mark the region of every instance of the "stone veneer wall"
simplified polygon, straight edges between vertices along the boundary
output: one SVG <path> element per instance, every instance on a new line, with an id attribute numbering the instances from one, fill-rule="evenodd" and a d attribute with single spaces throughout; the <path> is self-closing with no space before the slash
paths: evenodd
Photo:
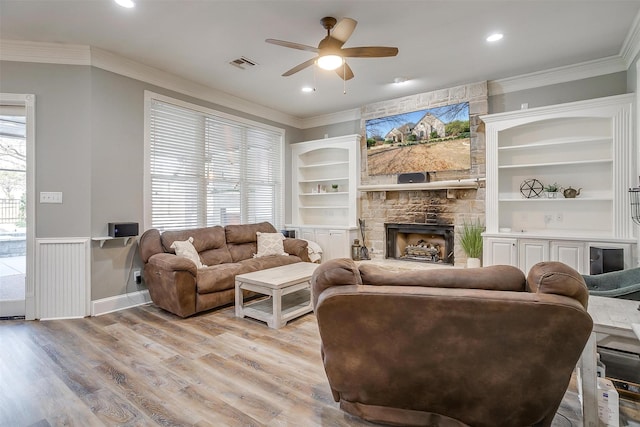
<path id="1" fill-rule="evenodd" d="M 466 257 L 459 244 L 459 227 L 465 222 L 470 222 L 479 219 L 483 224 L 485 217 L 485 195 L 484 184 L 482 180 L 478 189 L 423 190 L 413 191 L 377 191 L 360 193 L 360 216 L 365 222 L 366 245 L 369 249 L 372 258 L 381 259 L 385 257 L 385 223 L 425 223 L 426 212 L 438 212 L 440 220 L 454 225 L 456 232 L 454 257 L 456 265 L 465 265 Z M 383 175 L 369 176 L 367 170 L 367 156 L 365 124 L 366 120 L 468 101 L 470 114 L 471 148 L 471 170 L 439 172 L 431 176 L 431 182 L 436 181 L 485 177 L 485 140 L 484 125 L 478 116 L 488 114 L 488 101 L 487 82 L 485 81 L 380 102 L 363 106 L 361 112 L 361 126 L 363 137 L 361 144 L 361 184 L 396 184 L 398 175 Z"/>

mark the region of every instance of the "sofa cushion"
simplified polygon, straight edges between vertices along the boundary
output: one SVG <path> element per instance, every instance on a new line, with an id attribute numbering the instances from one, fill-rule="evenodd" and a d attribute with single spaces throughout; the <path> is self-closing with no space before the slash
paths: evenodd
<path id="1" fill-rule="evenodd" d="M 243 271 L 239 274 L 250 272 L 276 267 L 289 264 L 297 263 L 302 261 L 299 257 L 286 255 L 274 255 L 265 257 L 251 258 L 237 262 L 243 267 Z"/>
<path id="2" fill-rule="evenodd" d="M 261 222 L 263 223 L 235 225 L 229 225 L 225 226 L 226 242 L 229 244 L 236 244 L 253 242 L 257 242 L 257 232 L 272 233 L 278 232 L 269 222 Z"/>
<path id="3" fill-rule="evenodd" d="M 175 231 L 167 231 L 163 232 L 161 237 L 162 243 L 166 252 L 175 253 L 175 251 L 171 249 L 171 245 L 175 240 L 184 241 L 193 236 L 193 245 L 198 253 L 212 249 L 224 248 L 226 244 L 224 227 L 219 226 L 215 226 L 211 227 L 197 228 Z"/>
<path id="4" fill-rule="evenodd" d="M 230 253 L 233 263 L 252 258 L 257 252 L 257 232 L 274 233 L 277 231 L 269 222 L 263 222 L 262 223 L 237 225 L 227 225 L 225 228 L 227 247 Z"/>
<path id="5" fill-rule="evenodd" d="M 162 244 L 166 252 L 175 253 L 171 246 L 174 241 L 179 240 L 186 240 L 190 237 L 193 237 L 193 246 L 199 254 L 203 264 L 210 266 L 225 263 L 232 262 L 231 256 L 227 248 L 224 228 L 220 226 L 215 226 L 211 227 L 197 228 L 177 231 L 166 231 L 161 235 Z"/>
<path id="6" fill-rule="evenodd" d="M 284 250 L 283 240 L 285 239 L 282 233 L 264 233 L 257 231 L 257 252 L 253 257 L 260 257 L 276 255 L 288 255 Z"/>
<path id="7" fill-rule="evenodd" d="M 515 267 L 504 265 L 500 265 L 477 268 L 460 269 L 454 268 L 437 268 L 425 270 L 411 270 L 399 272 L 392 272 L 375 265 L 363 263 L 359 266 L 363 285 L 404 286 L 415 286 L 451 288 L 478 289 L 508 291 L 526 291 L 525 275 Z"/>
<path id="8" fill-rule="evenodd" d="M 176 240 L 171 244 L 170 248 L 175 250 L 177 256 L 183 257 L 188 259 L 194 263 L 198 269 L 206 267 L 201 261 L 198 253 L 195 249 L 192 243 L 194 238 L 190 237 L 184 241 L 180 241 Z"/>
<path id="9" fill-rule="evenodd" d="M 222 264 L 211 266 L 198 270 L 196 281 L 198 294 L 205 294 L 234 288 L 235 284 L 235 276 L 239 274 L 245 273 L 243 266 L 237 263 L 225 263 Z"/>

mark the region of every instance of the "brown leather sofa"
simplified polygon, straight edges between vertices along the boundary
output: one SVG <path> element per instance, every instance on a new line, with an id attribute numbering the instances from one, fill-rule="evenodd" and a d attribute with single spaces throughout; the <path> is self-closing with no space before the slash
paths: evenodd
<path id="1" fill-rule="evenodd" d="M 592 320 L 586 310 L 588 291 L 581 275 L 566 265 L 554 262 L 534 265 L 526 279 L 520 270 L 509 265 L 470 269 L 437 269 L 422 271 L 389 272 L 364 262 L 359 267 L 349 259 L 335 259 L 320 265 L 312 277 L 315 312 L 321 338 L 322 358 L 333 396 L 343 410 L 369 421 L 397 425 L 420 426 L 465 426 L 484 427 L 507 426 L 550 426 L 567 388 L 571 376 L 592 329 Z"/>
<path id="2" fill-rule="evenodd" d="M 139 251 L 144 264 L 144 279 L 153 302 L 158 306 L 179 316 L 183 317 L 231 303 L 234 299 L 235 276 L 241 274 L 303 261 L 309 262 L 306 240 L 287 238 L 283 241 L 284 251 L 290 255 L 275 255 L 257 258 L 252 257 L 257 253 L 257 232 L 268 233 L 277 233 L 276 229 L 268 222 L 255 224 L 217 226 L 176 231 L 166 231 L 161 233 L 156 229 L 150 229 L 144 232 L 139 241 Z M 177 256 L 171 246 L 174 241 L 184 241 L 193 237 L 193 244 L 201 260 L 207 267 L 198 269 L 192 261 L 184 257 Z"/>

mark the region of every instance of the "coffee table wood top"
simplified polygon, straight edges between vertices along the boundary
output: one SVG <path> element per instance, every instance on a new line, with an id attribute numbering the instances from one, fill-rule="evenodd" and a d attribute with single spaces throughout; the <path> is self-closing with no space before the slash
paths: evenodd
<path id="1" fill-rule="evenodd" d="M 246 283 L 260 285 L 272 289 L 280 289 L 293 284 L 297 284 L 306 279 L 310 279 L 319 264 L 304 262 L 295 263 L 254 272 L 243 274 L 236 276 L 236 281 Z"/>

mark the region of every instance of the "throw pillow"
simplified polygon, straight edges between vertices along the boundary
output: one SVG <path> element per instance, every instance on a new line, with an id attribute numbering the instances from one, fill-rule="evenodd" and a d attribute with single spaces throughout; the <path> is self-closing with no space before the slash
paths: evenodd
<path id="1" fill-rule="evenodd" d="M 197 268 L 201 268 L 206 267 L 201 261 L 198 253 L 192 243 L 193 241 L 193 237 L 189 237 L 189 239 L 185 241 L 174 241 L 170 247 L 176 251 L 176 255 L 186 258 L 194 262 Z"/>
<path id="2" fill-rule="evenodd" d="M 284 236 L 280 233 L 272 233 L 256 232 L 257 236 L 257 254 L 254 255 L 255 258 L 260 257 L 276 255 L 288 255 L 284 250 L 283 239 L 284 241 Z"/>

